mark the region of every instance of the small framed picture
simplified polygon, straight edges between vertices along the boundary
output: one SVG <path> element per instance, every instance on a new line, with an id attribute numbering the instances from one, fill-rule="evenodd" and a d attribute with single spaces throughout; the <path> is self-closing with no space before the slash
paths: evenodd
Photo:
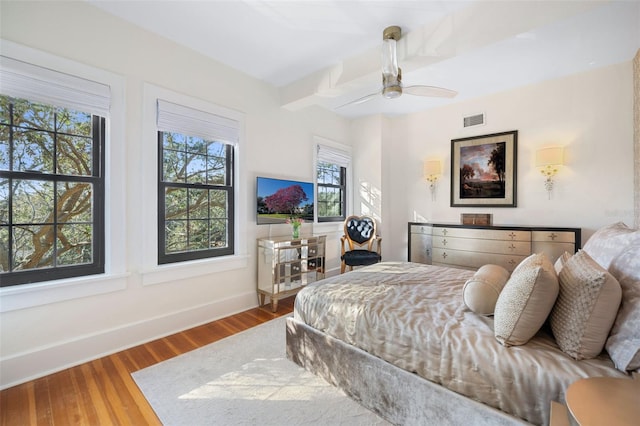
<path id="1" fill-rule="evenodd" d="M 517 130 L 506 132 L 451 140 L 451 207 L 516 207 Z"/>

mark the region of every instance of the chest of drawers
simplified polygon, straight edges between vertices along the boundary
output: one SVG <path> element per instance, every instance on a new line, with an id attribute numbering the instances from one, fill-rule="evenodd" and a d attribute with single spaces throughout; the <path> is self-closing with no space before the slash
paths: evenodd
<path id="1" fill-rule="evenodd" d="M 580 228 L 565 228 L 456 225 L 433 223 L 413 223 L 409 224 L 409 260 L 415 262 L 472 269 L 476 269 L 483 265 L 491 263 L 500 265 L 511 271 L 525 258 L 533 253 L 544 252 L 553 262 L 565 251 L 573 253 L 580 247 Z"/>

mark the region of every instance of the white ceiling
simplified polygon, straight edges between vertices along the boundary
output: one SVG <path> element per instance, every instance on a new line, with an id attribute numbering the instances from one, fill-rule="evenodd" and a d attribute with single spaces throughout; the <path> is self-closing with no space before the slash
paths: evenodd
<path id="1" fill-rule="evenodd" d="M 283 107 L 293 110 L 319 104 L 349 118 L 380 113 L 388 115 L 405 114 L 632 59 L 640 45 L 640 0 L 587 1 L 512 0 L 491 1 L 481 0 L 459 1 L 443 0 L 401 1 L 346 0 L 292 1 L 236 0 L 165 1 L 87 0 L 105 11 L 197 51 L 238 70 L 279 88 Z M 422 84 L 451 88 L 460 93 L 452 100 L 404 95 L 397 99 L 386 100 L 380 97 L 366 103 L 336 108 L 350 101 L 381 89 L 380 50 L 383 28 L 395 24 L 402 28 L 403 36 L 398 45 L 398 59 L 405 85 Z"/>

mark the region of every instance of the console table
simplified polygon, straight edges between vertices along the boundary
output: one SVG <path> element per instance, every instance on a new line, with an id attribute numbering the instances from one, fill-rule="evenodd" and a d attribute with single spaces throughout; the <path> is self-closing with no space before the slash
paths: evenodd
<path id="1" fill-rule="evenodd" d="M 265 297 L 269 297 L 273 313 L 277 310 L 278 300 L 294 295 L 307 284 L 324 278 L 326 235 L 302 237 L 294 239 L 290 237 L 274 237 L 258 239 L 258 279 L 257 283 L 260 306 L 265 305 Z"/>
<path id="2" fill-rule="evenodd" d="M 553 262 L 566 251 L 574 254 L 581 246 L 581 228 L 565 228 L 530 226 L 491 226 L 409 222 L 408 261 L 471 269 L 476 269 L 486 264 L 497 264 L 511 271 L 525 258 L 534 253 L 544 252 Z"/>

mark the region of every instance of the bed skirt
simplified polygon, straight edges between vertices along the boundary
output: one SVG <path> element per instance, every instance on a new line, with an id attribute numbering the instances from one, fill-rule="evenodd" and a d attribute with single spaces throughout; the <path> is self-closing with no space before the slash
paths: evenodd
<path id="1" fill-rule="evenodd" d="M 395 425 L 508 425 L 528 425 L 529 423 L 471 399 L 465 397 L 393 365 L 360 349 L 325 334 L 289 316 L 286 326 L 286 342 L 287 358 L 342 390 L 353 399 Z"/>

